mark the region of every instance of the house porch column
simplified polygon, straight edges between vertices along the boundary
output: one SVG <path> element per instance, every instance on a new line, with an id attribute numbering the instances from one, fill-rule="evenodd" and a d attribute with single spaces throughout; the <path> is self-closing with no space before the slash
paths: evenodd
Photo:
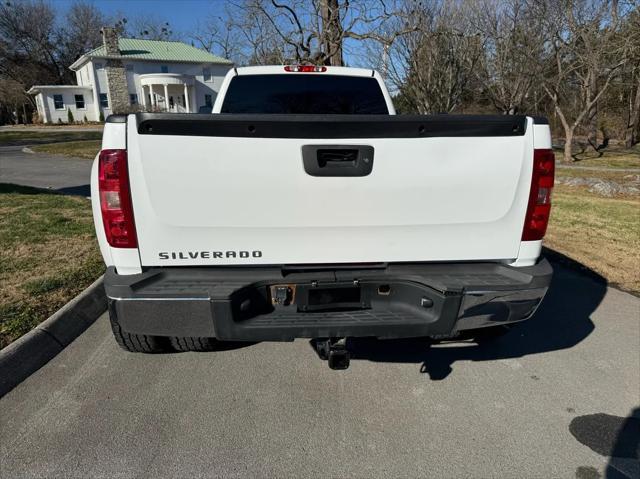
<path id="1" fill-rule="evenodd" d="M 169 111 L 169 101 L 168 88 L 168 84 L 164 84 L 164 95 L 165 107 L 165 111 Z"/>
<path id="2" fill-rule="evenodd" d="M 87 67 L 90 73 L 90 82 L 92 89 L 94 112 L 95 117 L 93 121 L 99 121 L 101 109 L 99 98 L 98 84 L 96 74 L 94 61 L 90 61 Z"/>
<path id="3" fill-rule="evenodd" d="M 188 87 L 186 83 L 185 82 L 184 89 L 185 103 L 186 113 L 190 113 L 190 103 L 188 91 Z"/>

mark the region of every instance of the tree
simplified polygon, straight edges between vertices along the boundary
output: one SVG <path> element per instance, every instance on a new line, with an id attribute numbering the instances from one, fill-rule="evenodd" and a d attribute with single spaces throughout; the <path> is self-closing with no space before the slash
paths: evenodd
<path id="1" fill-rule="evenodd" d="M 565 136 L 564 161 L 574 161 L 573 143 L 576 130 L 585 123 L 597 108 L 598 102 L 626 63 L 629 51 L 627 41 L 619 35 L 620 23 L 620 11 L 616 0 L 604 0 L 600 2 L 593 2 L 589 0 L 565 0 L 559 3 L 549 0 L 538 2 L 537 14 L 546 20 L 546 31 L 548 55 L 542 62 L 543 73 L 541 77 L 542 87 L 552 101 L 553 107 L 563 127 Z"/>
<path id="2" fill-rule="evenodd" d="M 67 67 L 77 60 L 83 54 L 101 45 L 102 41 L 101 28 L 110 22 L 93 4 L 76 1 L 69 9 L 62 27 L 55 35 L 58 39 L 60 63 L 65 66 L 64 82 L 73 82 L 75 75 Z"/>
<path id="3" fill-rule="evenodd" d="M 181 35 L 173 30 L 169 22 L 153 14 L 141 16 L 141 15 L 128 16 L 120 12 L 116 16 L 115 26 L 121 36 L 132 38 L 137 38 L 150 40 L 173 41 L 177 41 L 181 40 Z"/>
<path id="4" fill-rule="evenodd" d="M 460 105 L 482 51 L 481 40 L 468 21 L 468 8 L 462 4 L 445 3 L 439 4 L 425 4 L 414 10 L 407 11 L 413 19 L 412 31 L 399 37 L 394 47 L 389 50 L 388 65 L 388 79 L 399 92 L 399 99 L 409 110 L 423 114 L 430 113 L 449 113 Z"/>
<path id="5" fill-rule="evenodd" d="M 194 33 L 191 36 L 193 44 L 211 53 L 215 53 L 224 58 L 229 59 L 237 63 L 241 63 L 240 58 L 243 40 L 240 36 L 240 32 L 234 29 L 234 22 L 229 14 L 221 15 L 216 13 L 209 15 L 204 22 L 199 21 Z"/>
<path id="6" fill-rule="evenodd" d="M 343 47 L 344 33 L 340 16 L 340 5 L 338 0 L 320 0 L 319 7 L 321 22 L 321 27 L 320 38 L 322 50 L 325 55 L 324 63 L 335 66 L 340 66 L 344 65 L 343 52 Z"/>
<path id="7" fill-rule="evenodd" d="M 9 123 L 28 123 L 30 120 L 30 111 L 25 107 L 29 103 L 29 99 L 25 92 L 22 84 L 6 77 L 0 76 L 0 124 Z"/>
<path id="8" fill-rule="evenodd" d="M 236 4 L 228 4 L 225 22 L 218 16 L 210 17 L 208 22 L 200 26 L 193 39 L 203 46 L 225 50 L 229 38 L 233 38 L 239 43 L 236 52 L 241 63 L 266 64 L 277 58 L 277 63 L 289 62 L 334 65 L 344 65 L 344 50 L 349 42 L 374 42 L 391 44 L 397 37 L 410 30 L 405 28 L 391 33 L 384 25 L 403 15 L 403 11 L 398 6 L 401 0 L 243 0 Z"/>
<path id="9" fill-rule="evenodd" d="M 20 85 L 23 94 L 14 96 L 22 102 L 17 111 L 22 110 L 22 118 L 28 118 L 35 107 L 32 97 L 24 94 L 26 90 L 35 84 L 61 84 L 74 82 L 75 76 L 67 67 L 83 53 L 99 45 L 101 41 L 99 29 L 104 19 L 95 7 L 87 3 L 77 2 L 72 5 L 64 22 L 56 21 L 56 13 L 50 4 L 40 0 L 19 0 L 17 1 L 5 1 L 0 4 L 0 78 L 3 82 L 11 81 L 13 85 Z"/>
<path id="10" fill-rule="evenodd" d="M 528 3 L 517 0 L 485 0 L 474 5 L 470 21 L 482 37 L 483 49 L 482 54 L 473 71 L 476 78 L 482 86 L 484 94 L 499 112 L 506 114 L 516 114 L 522 110 L 532 89 L 539 81 L 541 62 L 535 60 L 542 58 L 544 42 L 544 37 L 540 19 Z"/>
<path id="11" fill-rule="evenodd" d="M 634 85 L 630 90 L 628 113 L 627 125 L 626 125 L 624 142 L 626 147 L 629 148 L 640 142 L 640 73 L 639 68 L 636 67 L 632 76 Z M 635 88 L 635 94 L 633 94 L 633 88 Z"/>
<path id="12" fill-rule="evenodd" d="M 3 2 L 0 6 L 0 74 L 22 84 L 29 85 L 46 82 L 57 83 L 64 77 L 64 67 L 60 62 L 55 25 L 55 14 L 50 5 L 41 1 L 34 0 L 14 3 L 10 2 Z"/>
<path id="13" fill-rule="evenodd" d="M 244 4 L 240 6 L 228 4 L 225 9 L 224 16 L 217 14 L 208 16 L 205 22 L 201 23 L 192 37 L 196 44 L 210 52 L 215 53 L 240 65 L 258 65 L 281 64 L 286 62 L 285 46 L 268 18 L 255 8 L 244 8 Z"/>
<path id="14" fill-rule="evenodd" d="M 635 8 L 628 16 L 622 28 L 621 35 L 629 40 L 629 50 L 628 61 L 625 65 L 623 70 L 624 90 L 623 96 L 626 97 L 626 117 L 624 137 L 625 146 L 629 148 L 640 142 L 640 8 Z"/>

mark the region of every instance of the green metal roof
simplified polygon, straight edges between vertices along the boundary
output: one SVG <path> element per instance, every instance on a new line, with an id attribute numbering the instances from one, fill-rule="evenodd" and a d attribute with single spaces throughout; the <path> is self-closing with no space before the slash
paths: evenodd
<path id="1" fill-rule="evenodd" d="M 204 50 L 195 47 L 181 42 L 148 40 L 127 38 L 119 38 L 119 43 L 120 57 L 124 59 L 133 59 L 144 60 L 188 62 L 198 63 L 203 62 L 227 64 L 233 64 L 230 60 L 225 59 L 209 53 Z M 103 45 L 83 55 L 83 57 L 108 57 L 104 45 Z"/>

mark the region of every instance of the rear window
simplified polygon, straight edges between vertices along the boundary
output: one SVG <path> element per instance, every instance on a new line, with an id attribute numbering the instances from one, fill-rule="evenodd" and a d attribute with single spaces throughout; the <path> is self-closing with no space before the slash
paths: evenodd
<path id="1" fill-rule="evenodd" d="M 309 114 L 389 114 L 380 86 L 376 79 L 371 77 L 356 77 L 316 74 L 312 75 L 298 74 L 273 74 L 269 75 L 256 75 L 236 76 L 231 80 L 221 109 L 221 113 Z"/>

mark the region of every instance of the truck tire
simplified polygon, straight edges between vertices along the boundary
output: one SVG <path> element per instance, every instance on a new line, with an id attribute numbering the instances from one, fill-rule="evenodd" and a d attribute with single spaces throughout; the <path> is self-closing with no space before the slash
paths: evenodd
<path id="1" fill-rule="evenodd" d="M 202 337 L 172 337 L 170 340 L 173 349 L 180 352 L 207 352 L 216 350 L 216 340 L 212 338 Z"/>
<path id="2" fill-rule="evenodd" d="M 165 353 L 170 351 L 167 342 L 160 338 L 155 336 L 143 335 L 128 333 L 122 330 L 117 322 L 111 320 L 111 325 L 114 336 L 119 346 L 123 349 L 130 352 L 146 353 L 150 354 Z"/>

